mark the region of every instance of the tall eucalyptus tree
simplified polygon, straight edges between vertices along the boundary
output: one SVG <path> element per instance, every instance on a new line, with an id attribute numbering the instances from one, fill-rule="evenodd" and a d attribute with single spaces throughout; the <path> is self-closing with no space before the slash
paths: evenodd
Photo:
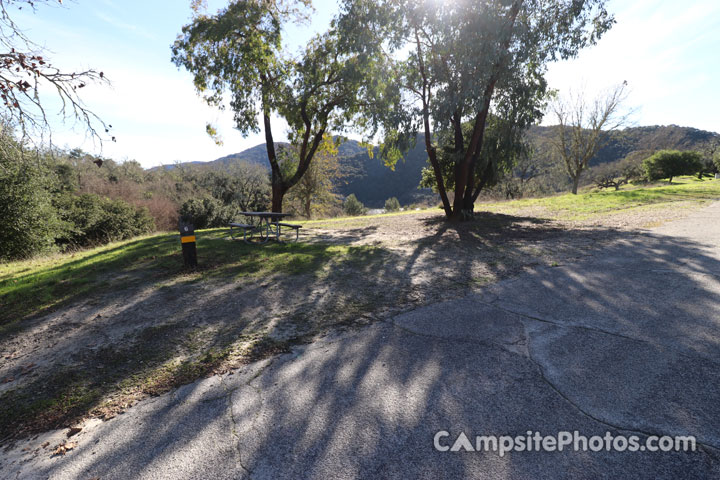
<path id="1" fill-rule="evenodd" d="M 482 176 L 493 174 L 483 158 L 486 125 L 493 115 L 503 120 L 511 128 L 524 128 L 540 117 L 547 88 L 544 76 L 548 62 L 575 56 L 581 48 L 595 43 L 615 22 L 602 0 L 345 0 L 339 24 L 348 38 L 357 39 L 351 47 L 365 54 L 388 58 L 389 69 L 385 77 L 394 79 L 399 89 L 386 88 L 385 93 L 392 95 L 374 107 L 371 117 L 377 120 L 385 138 L 382 150 L 386 162 L 392 164 L 416 137 L 416 133 L 422 129 L 429 159 L 446 216 L 454 221 L 472 217 L 474 202 L 486 181 Z M 446 131 L 450 137 L 452 179 L 447 177 L 447 169 L 439 158 L 437 140 Z M 448 195 L 450 188 L 454 189 L 454 197 Z"/>
<path id="2" fill-rule="evenodd" d="M 197 14 L 190 24 L 185 26 L 172 48 L 174 62 L 193 73 L 195 87 L 209 104 L 223 109 L 225 94 L 229 93 L 236 127 L 244 135 L 263 130 L 272 174 L 272 212 L 282 212 L 283 197 L 305 174 L 326 133 L 340 134 L 350 123 L 363 125 L 365 121 L 358 115 L 367 89 L 365 78 L 373 68 L 374 59 L 347 51 L 333 23 L 328 31 L 315 36 L 296 59 L 283 49 L 282 32 L 287 23 L 302 21 L 309 8 L 309 0 L 290 1 L 234 0 L 215 15 Z M 275 147 L 275 141 L 271 118 L 276 115 L 288 122 L 290 139 L 298 156 L 294 169 L 289 173 L 281 167 Z"/>

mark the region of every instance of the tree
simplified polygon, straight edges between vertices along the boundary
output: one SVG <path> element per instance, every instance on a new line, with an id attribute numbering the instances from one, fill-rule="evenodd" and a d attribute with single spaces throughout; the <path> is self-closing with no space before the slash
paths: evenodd
<path id="1" fill-rule="evenodd" d="M 325 214 L 335 205 L 340 205 L 340 199 L 335 191 L 337 182 L 344 177 L 338 158 L 338 147 L 335 139 L 326 133 L 323 141 L 317 151 L 313 161 L 297 184 L 289 192 L 289 197 L 292 203 L 296 204 L 298 209 L 305 218 L 310 218 L 315 214 Z M 287 160 L 291 169 L 296 168 L 297 153 L 293 154 L 293 145 L 285 149 L 290 154 Z"/>
<path id="2" fill-rule="evenodd" d="M 395 212 L 400 210 L 401 206 L 397 198 L 395 197 L 391 197 L 385 201 L 384 208 L 386 212 Z"/>
<path id="3" fill-rule="evenodd" d="M 365 215 L 367 211 L 366 207 L 358 200 L 354 194 L 350 194 L 345 200 L 343 206 L 344 212 L 348 215 L 352 216 L 356 216 Z"/>
<path id="4" fill-rule="evenodd" d="M 706 144 L 703 149 L 702 167 L 698 174 L 698 178 L 701 180 L 704 174 L 716 174 L 720 169 L 720 163 L 718 163 L 720 158 L 720 138 L 715 138 Z"/>
<path id="5" fill-rule="evenodd" d="M 14 8 L 20 9 L 24 7 L 35 9 L 38 4 L 60 4 L 63 0 L 0 0 L 0 100 L 4 108 L 4 120 L 9 124 L 19 126 L 24 134 L 38 134 L 42 136 L 50 131 L 49 117 L 45 107 L 45 91 L 53 92 L 62 103 L 60 114 L 64 120 L 72 119 L 82 122 L 92 137 L 102 140 L 102 132 L 98 133 L 97 128 L 101 128 L 107 134 L 111 126 L 106 124 L 95 114 L 85 106 L 79 94 L 82 89 L 92 82 L 107 82 L 104 73 L 91 69 L 80 71 L 65 71 L 53 65 L 44 50 L 30 40 L 12 18 L 10 11 Z"/>
<path id="6" fill-rule="evenodd" d="M 591 169 L 590 176 L 594 184 L 600 189 L 613 188 L 617 191 L 622 186 L 634 181 L 642 178 L 644 173 L 642 166 L 642 159 L 649 155 L 647 152 L 640 151 L 633 152 L 623 159 L 618 161 L 599 165 Z"/>
<path id="7" fill-rule="evenodd" d="M 521 123 L 509 113 L 504 119 L 495 115 L 490 115 L 487 121 L 482 149 L 475 166 L 474 182 L 472 186 L 474 193 L 474 200 L 483 189 L 495 186 L 504 178 L 511 177 L 519 163 L 524 162 L 524 170 L 526 174 L 535 169 L 530 158 L 530 146 L 524 138 L 524 131 L 527 125 Z M 437 161 L 441 169 L 445 189 L 455 189 L 455 169 L 457 162 L 457 155 L 454 142 L 454 133 L 450 130 L 444 130 L 439 134 L 438 142 Z M 424 188 L 432 188 L 435 192 L 439 192 L 434 170 L 429 160 L 429 166 L 423 169 L 420 186 Z M 472 130 L 472 124 L 468 122 L 462 125 L 465 142 L 469 141 Z"/>
<path id="8" fill-rule="evenodd" d="M 192 223 L 196 229 L 212 228 L 219 227 L 225 227 L 233 220 L 238 211 L 231 206 L 224 205 L 220 200 L 208 196 L 203 198 L 194 198 L 187 201 L 182 205 L 179 211 L 179 216 L 184 219 Z"/>
<path id="9" fill-rule="evenodd" d="M 54 238 L 61 228 L 56 213 L 51 204 L 51 198 L 48 191 L 52 176 L 42 164 L 23 155 L 21 145 L 5 127 L 0 131 L 0 184 L 0 230 L 3 236 L 0 246 L 0 260 L 12 260 L 25 258 L 50 251 L 54 248 Z"/>
<path id="10" fill-rule="evenodd" d="M 229 173 L 235 180 L 232 185 L 234 191 L 231 199 L 231 203 L 235 203 L 241 211 L 262 211 L 267 209 L 270 202 L 270 187 L 266 169 L 260 165 L 247 163 L 244 162 L 232 167 Z"/>
<path id="11" fill-rule="evenodd" d="M 353 33 L 350 38 L 361 38 L 353 45 L 359 52 L 379 58 L 387 58 L 386 52 L 398 51 L 407 52 L 406 58 L 388 60 L 389 70 L 384 76 L 383 101 L 373 105 L 371 118 L 383 126 L 385 137 L 382 150 L 384 160 L 392 165 L 411 144 L 417 131 L 423 129 L 426 149 L 446 216 L 454 221 L 472 217 L 474 203 L 484 182 L 478 176 L 487 122 L 495 110 L 514 112 L 512 116 L 498 115 L 521 127 L 528 125 L 540 117 L 546 86 L 543 75 L 548 61 L 572 57 L 584 46 L 595 43 L 614 21 L 605 8 L 605 0 L 574 1 L 564 0 L 462 0 L 447 2 L 404 0 L 346 0 L 339 25 Z M 452 172 L 454 195 L 451 202 L 443 166 L 440 161 L 434 133 L 452 132 Z M 464 123 L 470 123 L 469 133 L 463 130 Z"/>
<path id="12" fill-rule="evenodd" d="M 262 120 L 271 172 L 272 197 L 271 206 L 273 212 L 282 212 L 283 197 L 306 173 L 326 133 L 342 131 L 349 120 L 357 116 L 362 99 L 361 84 L 375 61 L 369 57 L 350 54 L 344 47 L 342 39 L 335 28 L 312 39 L 298 59 L 292 59 L 283 51 L 281 32 L 286 23 L 301 21 L 309 0 L 286 1 L 232 0 L 228 7 L 211 16 L 198 13 L 190 24 L 186 25 L 173 46 L 173 62 L 193 73 L 195 86 L 209 104 L 222 108 L 224 94 L 229 91 L 236 127 L 243 135 L 260 130 L 259 116 Z M 290 142 L 296 149 L 297 161 L 294 171 L 283 172 L 277 155 L 271 123 L 274 114 L 288 122 Z"/>
<path id="13" fill-rule="evenodd" d="M 510 171 L 506 172 L 499 182 L 499 187 L 506 199 L 511 199 L 520 198 L 525 195 L 532 180 L 540 176 L 540 169 L 531 154 L 531 150 L 528 146 L 522 155 L 519 156 L 513 167 Z"/>
<path id="14" fill-rule="evenodd" d="M 672 183 L 672 179 L 677 176 L 684 175 L 694 175 L 703 168 L 702 159 L 702 153 L 691 151 L 661 150 L 643 161 L 643 165 L 647 178 L 652 181 L 668 178 L 668 183 Z"/>
<path id="15" fill-rule="evenodd" d="M 588 168 L 591 161 L 608 137 L 608 132 L 619 129 L 627 123 L 629 113 L 620 113 L 621 104 L 626 100 L 627 96 L 626 90 L 627 81 L 601 94 L 590 102 L 582 92 L 569 94 L 567 98 L 556 98 L 551 105 L 551 109 L 554 114 L 558 124 L 555 128 L 555 136 L 551 140 L 555 152 L 562 159 L 567 173 L 572 182 L 572 193 L 577 194 L 580 179 L 584 171 Z"/>

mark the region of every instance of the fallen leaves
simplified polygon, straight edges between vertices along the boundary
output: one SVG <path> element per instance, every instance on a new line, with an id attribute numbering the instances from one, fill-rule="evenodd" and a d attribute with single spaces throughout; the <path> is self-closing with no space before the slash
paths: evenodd
<path id="1" fill-rule="evenodd" d="M 68 452 L 76 448 L 78 444 L 76 443 L 78 442 L 71 442 L 67 441 L 65 442 L 57 445 L 53 451 L 53 455 L 57 456 L 58 455 L 63 455 L 63 456 Z"/>

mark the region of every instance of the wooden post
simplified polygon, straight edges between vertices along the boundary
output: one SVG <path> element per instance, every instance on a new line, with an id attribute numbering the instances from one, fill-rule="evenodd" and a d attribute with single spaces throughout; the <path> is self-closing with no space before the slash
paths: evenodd
<path id="1" fill-rule="evenodd" d="M 179 227 L 181 238 L 182 252 L 185 266 L 193 268 L 197 266 L 197 262 L 196 239 L 193 226 L 192 224 L 181 219 L 179 223 Z"/>

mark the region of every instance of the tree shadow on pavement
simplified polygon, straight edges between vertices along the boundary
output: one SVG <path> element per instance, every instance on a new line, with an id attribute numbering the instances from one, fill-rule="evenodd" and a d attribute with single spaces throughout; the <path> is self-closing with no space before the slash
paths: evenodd
<path id="1" fill-rule="evenodd" d="M 718 401 L 720 350 L 720 263 L 716 247 L 650 233 L 594 230 L 562 231 L 552 224 L 494 215 L 485 223 L 454 225 L 428 222 L 429 232 L 407 256 L 391 250 L 366 251 L 324 273 L 281 279 L 273 286 L 214 287 L 196 298 L 193 312 L 206 312 L 194 321 L 177 319 L 184 310 L 160 290 L 138 299 L 113 321 L 123 321 L 162 305 L 168 343 L 182 343 L 191 327 L 202 327 L 206 348 L 253 330 L 273 339 L 315 338 L 320 331 L 324 338 L 243 368 L 236 373 L 212 377 L 145 403 L 100 427 L 76 452 L 37 471 L 52 476 L 67 471 L 79 477 L 242 478 L 489 478 L 708 477 L 720 475 L 720 407 Z M 548 435 L 577 430 L 584 435 L 636 434 L 696 435 L 701 446 L 697 453 L 606 452 L 513 452 L 502 457 L 494 453 L 440 452 L 433 448 L 434 434 L 444 429 L 450 433 L 442 442 L 449 446 L 457 435 L 522 435 L 531 430 Z M 528 259 L 532 248 L 565 251 L 556 266 Z M 478 288 L 472 283 L 480 270 L 507 280 Z M 338 334 L 337 327 L 368 311 L 372 318 Z M 273 299 L 284 306 L 265 318 L 261 315 Z M 412 309 L 430 299 L 445 302 L 426 309 Z M 64 341 L 77 346 L 82 339 L 70 333 Z M 145 368 L 140 365 L 122 374 L 127 377 Z M 500 235 L 492 222 L 500 222 L 507 233 Z"/>

